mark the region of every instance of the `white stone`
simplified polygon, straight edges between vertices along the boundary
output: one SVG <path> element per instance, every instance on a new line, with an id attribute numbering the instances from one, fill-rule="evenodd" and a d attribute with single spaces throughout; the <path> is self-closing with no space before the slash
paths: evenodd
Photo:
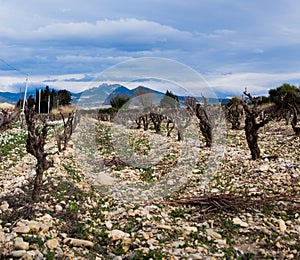
<path id="1" fill-rule="evenodd" d="M 68 243 L 73 246 L 78 247 L 82 246 L 89 247 L 93 247 L 94 245 L 94 243 L 90 241 L 86 240 L 71 238 L 66 238 L 64 241 L 65 244 Z"/>
<path id="2" fill-rule="evenodd" d="M 28 242 L 24 242 L 22 237 L 17 237 L 15 240 L 15 249 L 18 250 L 28 250 L 29 248 L 29 244 Z"/>
<path id="3" fill-rule="evenodd" d="M 130 234 L 124 232 L 120 230 L 113 230 L 109 233 L 108 237 L 109 236 L 113 241 L 122 239 L 130 237 Z"/>
<path id="4" fill-rule="evenodd" d="M 13 231 L 17 233 L 26 234 L 30 232 L 30 230 L 29 226 L 28 226 L 22 225 L 24 226 L 18 226 L 13 229 Z"/>
<path id="5" fill-rule="evenodd" d="M 249 226 L 248 223 L 245 222 L 240 219 L 241 218 L 236 217 L 234 218 L 233 219 L 233 224 L 240 225 L 242 227 L 248 227 Z"/>
<path id="6" fill-rule="evenodd" d="M 198 231 L 197 227 L 193 226 L 186 226 L 182 227 L 185 228 L 183 229 L 189 232 L 197 232 Z"/>
<path id="7" fill-rule="evenodd" d="M 48 240 L 46 243 L 47 246 L 50 250 L 58 247 L 59 245 L 59 241 L 55 238 Z"/>
<path id="8" fill-rule="evenodd" d="M 5 233 L 1 231 L 0 232 L 0 243 L 3 243 L 5 240 Z"/>
<path id="9" fill-rule="evenodd" d="M 0 209 L 4 212 L 8 210 L 9 209 L 9 205 L 8 202 L 4 201 L 0 207 Z"/>
<path id="10" fill-rule="evenodd" d="M 259 169 L 259 170 L 263 172 L 267 172 L 269 169 L 269 164 L 264 164 L 260 166 Z"/>
<path id="11" fill-rule="evenodd" d="M 215 239 L 220 239 L 223 237 L 218 233 L 216 232 L 212 229 L 208 229 L 206 230 L 207 234 L 208 235 Z"/>
<path id="12" fill-rule="evenodd" d="M 222 240 L 224 239 L 217 239 L 214 241 L 220 245 L 224 246 L 227 245 L 226 240 L 227 239 Z"/>
<path id="13" fill-rule="evenodd" d="M 148 212 L 154 211 L 160 209 L 158 207 L 154 205 L 149 205 L 151 206 L 146 206 L 145 205 L 144 210 L 150 211 Z"/>
<path id="14" fill-rule="evenodd" d="M 62 211 L 63 210 L 62 206 L 58 204 L 58 205 L 55 206 L 55 211 L 58 212 Z"/>
<path id="15" fill-rule="evenodd" d="M 14 250 L 16 251 L 12 251 L 10 254 L 12 257 L 19 258 L 23 257 L 26 253 L 26 251 L 24 250 Z"/>
<path id="16" fill-rule="evenodd" d="M 38 232 L 40 228 L 40 223 L 36 221 L 32 220 L 28 223 L 27 227 L 28 226 L 29 227 L 31 231 Z"/>
<path id="17" fill-rule="evenodd" d="M 279 227 L 281 232 L 285 232 L 287 229 L 285 222 L 281 219 L 278 220 Z"/>
<path id="18" fill-rule="evenodd" d="M 161 229 L 172 230 L 172 227 L 168 225 L 167 225 L 159 224 L 161 225 L 156 226 Z"/>
<path id="19" fill-rule="evenodd" d="M 48 221 L 52 220 L 52 216 L 48 215 L 50 214 L 45 214 L 45 215 L 39 218 L 38 220 L 45 222 L 50 222 Z"/>
<path id="20" fill-rule="evenodd" d="M 29 257 L 24 259 L 28 259 L 41 260 L 44 260 L 45 259 L 43 255 L 40 251 L 36 250 L 35 251 L 33 250 L 29 251 L 27 251 L 27 256 Z"/>
<path id="21" fill-rule="evenodd" d="M 113 224 L 112 225 L 111 221 L 106 221 L 105 223 L 106 227 L 110 230 L 112 228 Z"/>

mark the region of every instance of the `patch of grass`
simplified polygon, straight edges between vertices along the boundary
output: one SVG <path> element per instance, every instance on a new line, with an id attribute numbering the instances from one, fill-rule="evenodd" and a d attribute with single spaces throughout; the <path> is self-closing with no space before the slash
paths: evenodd
<path id="1" fill-rule="evenodd" d="M 125 253 L 124 249 L 123 249 L 122 245 L 117 245 L 112 251 L 112 253 L 119 256 Z"/>
<path id="2" fill-rule="evenodd" d="M 71 211 L 78 211 L 79 208 L 77 202 L 75 201 L 71 201 L 70 200 L 68 209 Z"/>
<path id="3" fill-rule="evenodd" d="M 77 182 L 80 182 L 81 180 L 81 176 L 79 174 L 78 170 L 75 169 L 70 165 L 63 164 L 64 169 L 65 169 L 72 178 L 73 179 Z"/>
<path id="4" fill-rule="evenodd" d="M 128 259 L 133 260 L 148 260 L 153 259 L 158 260 L 167 259 L 167 256 L 163 253 L 160 251 L 155 250 L 151 250 L 147 253 L 142 252 L 144 251 L 138 250 Z"/>
<path id="5" fill-rule="evenodd" d="M 44 242 L 42 238 L 36 235 L 31 235 L 33 236 L 24 236 L 23 239 L 24 241 L 29 243 L 30 244 L 37 244 L 39 247 L 40 249 L 44 244 Z"/>
<path id="6" fill-rule="evenodd" d="M 132 149 L 136 154 L 143 155 L 148 155 L 151 148 L 149 140 L 145 135 L 140 136 L 138 135 L 130 134 L 129 139 L 129 144 Z"/>
<path id="7" fill-rule="evenodd" d="M 26 153 L 26 145 L 27 133 L 25 130 L 19 131 L 19 129 L 11 129 L 7 131 L 5 131 L 0 133 L 0 154 L 2 158 L 4 162 L 8 157 L 10 161 L 9 165 L 5 163 L 0 167 L 3 167 L 3 169 L 7 169 L 15 165 L 21 157 L 23 157 Z"/>
<path id="8" fill-rule="evenodd" d="M 103 154 L 111 154 L 112 151 L 113 153 L 112 136 L 112 132 L 111 127 L 103 123 L 99 123 L 95 125 L 96 137 L 96 143 L 98 144 L 100 152 Z"/>
<path id="9" fill-rule="evenodd" d="M 140 174 L 140 178 L 142 181 L 149 182 L 154 180 L 154 175 L 153 177 L 154 171 L 154 169 L 150 167 L 142 169 L 141 173 Z"/>
<path id="10" fill-rule="evenodd" d="M 172 211 L 168 213 L 168 215 L 174 218 L 185 218 L 185 214 L 187 214 L 191 212 L 192 211 L 184 208 L 178 208 L 174 210 L 172 210 Z"/>
<path id="11" fill-rule="evenodd" d="M 48 260 L 54 260 L 55 258 L 55 252 L 54 251 L 50 251 L 45 254 L 45 259 Z"/>
<path id="12" fill-rule="evenodd" d="M 227 243 L 230 245 L 234 244 L 233 243 L 233 238 L 238 234 L 240 227 L 240 226 L 233 223 L 232 219 L 228 219 L 224 218 L 226 219 L 221 219 L 220 224 L 220 229 L 221 227 L 220 233 L 222 236 L 222 237 L 226 238 Z"/>

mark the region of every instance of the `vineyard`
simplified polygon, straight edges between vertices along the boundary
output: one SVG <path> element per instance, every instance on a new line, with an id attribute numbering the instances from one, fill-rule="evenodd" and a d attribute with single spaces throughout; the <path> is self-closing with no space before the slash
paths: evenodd
<path id="1" fill-rule="evenodd" d="M 61 114 L 51 120 L 46 116 L 42 118 L 28 108 L 23 119 L 24 127 L 20 127 L 19 117 L 15 117 L 1 130 L 0 162 L 0 258 L 43 259 L 275 259 L 300 259 L 300 151 L 295 108 L 293 123 L 286 124 L 285 118 L 265 109 L 263 117 L 257 112 L 261 107 L 248 92 L 250 103 L 233 104 L 225 114 L 227 120 L 223 126 L 225 130 L 220 141 L 224 150 L 216 168 L 207 175 L 207 163 L 214 154 L 214 137 L 210 132 L 218 127 L 211 119 L 208 104 L 196 105 L 190 99 L 189 110 L 163 110 L 168 117 L 161 116 L 158 110 L 148 112 L 131 111 L 130 115 L 107 111 L 94 115 Z M 182 133 L 193 123 L 197 130 L 197 154 L 183 184 L 170 183 L 177 188 L 161 196 L 141 201 L 133 188 L 124 191 L 130 194 L 130 200 L 120 200 L 98 187 L 97 175 L 91 174 L 92 170 L 104 171 L 125 184 L 153 185 L 176 169 L 183 173 L 187 168 L 180 168 L 183 145 L 191 145 L 190 136 Z M 134 163 L 127 158 L 125 142 L 113 143 L 118 129 L 127 136 L 127 145 L 136 156 Z M 144 164 L 137 159 L 145 156 L 157 161 L 153 164 Z M 257 142 L 251 151 L 250 135 L 257 137 Z M 161 148 L 164 154 L 152 153 L 153 145 Z M 82 129 L 88 129 L 88 136 L 82 136 Z M 253 129 L 248 124 L 255 120 Z M 113 185 L 117 194 L 119 186 Z M 178 116 L 186 118 L 178 122 Z"/>

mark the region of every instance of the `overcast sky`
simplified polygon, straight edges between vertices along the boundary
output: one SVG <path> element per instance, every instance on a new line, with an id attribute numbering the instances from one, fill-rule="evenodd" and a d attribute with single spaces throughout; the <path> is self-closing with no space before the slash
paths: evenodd
<path id="1" fill-rule="evenodd" d="M 240 95 L 245 87 L 254 94 L 266 94 L 268 89 L 277 87 L 286 82 L 299 86 L 300 78 L 300 3 L 296 0 L 130 0 L 45 0 L 41 1 L 35 0 L 20 1 L 16 0 L 0 0 L 0 91 L 18 91 L 20 84 L 24 85 L 26 74 L 29 74 L 30 87 L 43 86 L 51 81 L 54 86 L 56 80 L 60 80 L 60 87 L 66 87 L 71 90 L 78 91 L 86 87 L 93 76 L 121 62 L 143 57 L 158 57 L 171 59 L 184 64 L 201 74 L 212 88 L 229 95 Z M 7 62 L 11 67 L 2 62 Z"/>

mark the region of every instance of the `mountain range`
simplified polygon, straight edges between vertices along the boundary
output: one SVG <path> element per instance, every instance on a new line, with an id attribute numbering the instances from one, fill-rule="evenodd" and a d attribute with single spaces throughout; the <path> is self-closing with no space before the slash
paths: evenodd
<path id="1" fill-rule="evenodd" d="M 97 87 L 91 88 L 83 91 L 79 93 L 71 93 L 72 97 L 72 103 L 77 104 L 82 107 L 88 108 L 106 106 L 110 104 L 110 100 L 116 96 L 128 97 L 132 98 L 138 95 L 149 93 L 151 93 L 158 97 L 162 97 L 165 93 L 142 86 L 141 85 L 135 88 L 131 89 L 119 84 L 111 84 L 103 83 Z M 0 102 L 16 103 L 19 99 L 24 97 L 24 93 L 0 92 Z M 221 98 L 217 100 L 211 100 L 211 102 L 216 102 L 227 103 L 229 100 L 225 98 Z M 32 90 L 27 92 L 27 97 L 32 94 L 35 98 L 35 90 Z M 183 103 L 186 97 L 183 96 L 178 96 L 179 102 Z"/>

